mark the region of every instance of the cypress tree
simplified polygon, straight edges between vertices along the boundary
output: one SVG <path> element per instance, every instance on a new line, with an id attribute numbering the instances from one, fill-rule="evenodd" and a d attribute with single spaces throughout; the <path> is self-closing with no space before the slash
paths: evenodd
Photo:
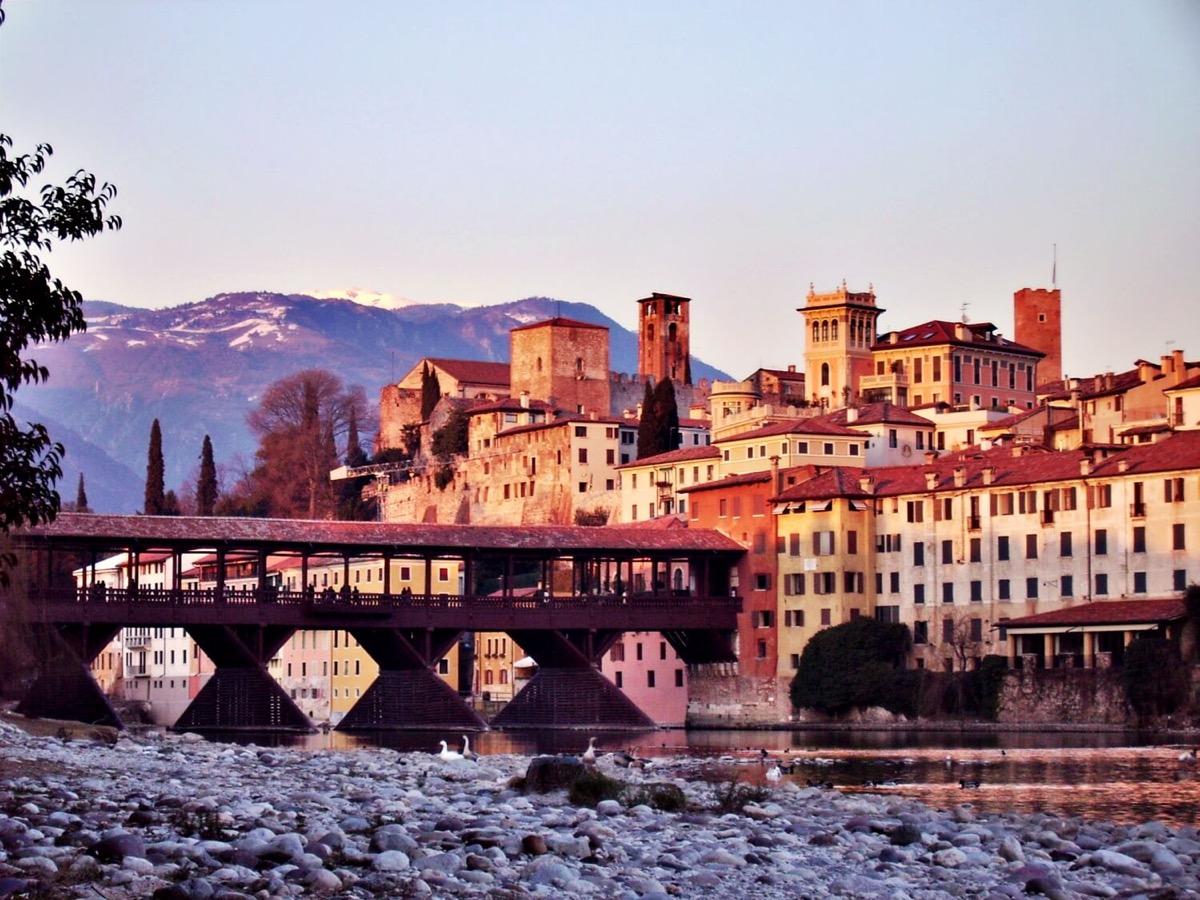
<path id="1" fill-rule="evenodd" d="M 157 417 L 153 422 L 150 437 L 144 498 L 144 515 L 162 515 L 165 511 L 164 478 L 164 468 L 161 427 Z"/>
<path id="2" fill-rule="evenodd" d="M 203 442 L 200 470 L 197 482 L 196 497 L 196 510 L 198 516 L 213 516 L 218 496 L 217 474 L 214 461 L 212 444 L 209 436 L 205 435 Z"/>
<path id="3" fill-rule="evenodd" d="M 90 512 L 85 487 L 84 474 L 80 472 L 78 483 L 77 494 L 75 505 L 75 511 L 80 512 Z"/>
<path id="4" fill-rule="evenodd" d="M 421 413 L 422 421 L 428 421 L 435 407 L 441 396 L 440 382 L 436 373 L 431 371 L 427 362 L 423 362 L 421 389 L 422 394 L 421 401 Z"/>
<path id="5" fill-rule="evenodd" d="M 664 452 L 678 449 L 681 440 L 678 411 L 673 381 L 669 378 L 664 378 L 655 389 L 655 401 L 658 407 L 658 414 L 660 421 L 661 439 Z"/>
<path id="6" fill-rule="evenodd" d="M 651 380 L 647 377 L 645 384 L 641 415 L 638 430 L 638 458 L 653 456 L 660 452 L 658 435 L 659 429 L 656 413 L 653 390 Z"/>
<path id="7" fill-rule="evenodd" d="M 347 428 L 347 446 L 345 456 L 345 464 L 350 467 L 357 467 L 365 465 L 368 459 L 360 444 L 357 419 L 357 410 L 351 406 Z"/>

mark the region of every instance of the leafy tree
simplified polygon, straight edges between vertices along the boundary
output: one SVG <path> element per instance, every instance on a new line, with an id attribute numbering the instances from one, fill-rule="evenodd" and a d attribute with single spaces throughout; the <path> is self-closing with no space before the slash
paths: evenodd
<path id="1" fill-rule="evenodd" d="M 1126 648 L 1121 672 L 1130 704 L 1139 719 L 1143 719 L 1173 713 L 1186 701 L 1188 684 L 1186 673 L 1181 660 L 1178 644 L 1165 638 L 1153 637 L 1139 637 Z"/>
<path id="2" fill-rule="evenodd" d="M 424 361 L 422 369 L 421 384 L 421 413 L 422 421 L 428 421 L 441 397 L 440 381 L 436 372 L 430 370 L 428 362 Z"/>
<path id="3" fill-rule="evenodd" d="M 144 505 L 143 514 L 148 515 L 165 515 L 164 461 L 163 457 L 161 428 L 158 418 L 153 420 L 148 447 L 147 470 L 144 493 Z"/>
<path id="4" fill-rule="evenodd" d="M 202 446 L 200 470 L 197 480 L 195 501 L 196 507 L 196 514 L 200 516 L 213 516 L 216 507 L 218 496 L 218 481 L 211 440 L 209 435 L 205 435 Z"/>
<path id="5" fill-rule="evenodd" d="M 793 705 L 798 708 L 810 708 L 824 713 L 839 714 L 856 707 L 882 706 L 894 712 L 911 712 L 911 696 L 902 666 L 911 643 L 907 627 L 898 623 L 883 623 L 864 616 L 819 632 L 806 644 L 790 692 Z"/>
<path id="6" fill-rule="evenodd" d="M 80 471 L 77 489 L 77 494 L 75 504 L 75 511 L 85 513 L 91 511 L 89 507 L 85 487 L 84 474 Z"/>
<path id="7" fill-rule="evenodd" d="M 59 185 L 45 185 L 33 200 L 22 194 L 32 178 L 42 172 L 53 148 L 41 143 L 32 154 L 11 155 L 12 140 L 0 133 L 0 407 L 0 536 L 15 527 L 52 521 L 60 508 L 60 497 L 55 488 L 65 450 L 62 444 L 52 441 L 46 428 L 38 423 L 18 424 L 12 414 L 15 391 L 24 384 L 45 382 L 49 369 L 22 355 L 31 344 L 60 341 L 86 329 L 81 295 L 53 277 L 39 255 L 51 252 L 55 243 L 80 240 L 122 227 L 120 218 L 106 211 L 117 190 L 108 183 L 98 184 L 94 176 L 80 169 Z M 8 583 L 7 572 L 14 562 L 11 552 L 1 552 L 0 557 L 0 586 Z"/>
<path id="8" fill-rule="evenodd" d="M 469 415 L 465 408 L 455 407 L 451 412 L 445 424 L 433 433 L 431 441 L 431 452 L 441 459 L 452 455 L 466 453 L 468 449 L 469 429 Z"/>
<path id="9" fill-rule="evenodd" d="M 339 377 L 323 369 L 311 369 L 280 379 L 267 388 L 258 407 L 249 414 L 248 423 L 260 439 L 255 468 L 243 477 L 219 508 L 224 515 L 264 515 L 295 518 L 330 518 L 336 512 L 337 498 L 328 474 L 338 463 L 336 440 L 348 436 L 351 413 L 361 422 L 366 409 L 366 397 L 361 387 L 346 388 Z"/>

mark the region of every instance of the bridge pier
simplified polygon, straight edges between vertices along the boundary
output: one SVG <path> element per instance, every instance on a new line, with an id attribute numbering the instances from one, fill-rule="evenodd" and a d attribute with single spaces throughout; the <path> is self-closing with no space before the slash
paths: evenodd
<path id="1" fill-rule="evenodd" d="M 16 708 L 16 712 L 30 718 L 51 718 L 124 728 L 124 724 L 90 672 L 89 665 L 119 631 L 119 626 L 78 623 L 64 623 L 53 625 L 31 624 L 32 638 L 43 659 L 38 676 Z"/>
<path id="2" fill-rule="evenodd" d="M 339 731 L 365 731 L 383 729 L 435 729 L 486 730 L 487 724 L 456 692 L 433 671 L 433 667 L 450 649 L 463 632 L 456 629 L 407 629 L 356 627 L 349 631 L 380 667 L 379 676 L 336 726 Z"/>
<path id="3" fill-rule="evenodd" d="M 657 727 L 653 721 L 599 671 L 599 660 L 621 634 L 621 630 L 578 630 L 574 631 L 531 631 L 509 632 L 510 637 L 538 663 L 538 671 L 530 681 L 492 720 L 492 726 L 498 728 L 565 728 L 644 729 Z"/>
<path id="4" fill-rule="evenodd" d="M 267 670 L 267 663 L 296 630 L 291 626 L 220 625 L 190 625 L 186 630 L 217 667 L 213 674 L 173 727 L 177 731 L 209 731 L 248 730 L 313 732 L 317 729 Z"/>

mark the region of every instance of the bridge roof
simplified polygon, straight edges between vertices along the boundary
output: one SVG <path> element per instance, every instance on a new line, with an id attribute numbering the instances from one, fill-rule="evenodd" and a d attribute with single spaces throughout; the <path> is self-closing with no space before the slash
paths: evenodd
<path id="1" fill-rule="evenodd" d="M 617 526 L 596 527 L 537 525 L 463 525 L 207 517 L 170 517 L 61 513 L 54 522 L 13 531 L 14 539 L 22 543 L 48 543 L 74 547 L 189 550 L 237 547 L 270 551 L 341 552 L 390 551 L 394 553 L 458 557 L 476 551 L 547 557 L 583 553 L 607 552 L 622 557 L 649 555 L 663 557 L 710 553 L 740 557 L 746 548 L 716 530 L 691 528 L 662 530 Z"/>

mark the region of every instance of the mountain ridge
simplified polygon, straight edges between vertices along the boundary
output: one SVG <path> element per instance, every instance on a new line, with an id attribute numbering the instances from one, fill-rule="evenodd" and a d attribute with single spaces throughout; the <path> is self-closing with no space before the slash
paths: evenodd
<path id="1" fill-rule="evenodd" d="M 362 385 L 374 409 L 382 386 L 401 377 L 424 356 L 508 362 L 510 329 L 559 315 L 609 327 L 612 370 L 631 374 L 637 370 L 637 335 L 588 304 L 535 296 L 489 306 L 461 306 L 454 304 L 368 305 L 349 299 L 259 291 L 221 292 L 206 299 L 159 309 L 129 307 L 110 301 L 84 301 L 88 330 L 60 343 L 39 345 L 32 355 L 51 371 L 48 383 L 23 387 L 17 397 L 30 419 L 59 423 L 67 453 L 59 490 L 65 500 L 73 500 L 79 471 L 83 470 L 91 507 L 101 512 L 133 513 L 141 508 L 149 428 L 156 417 L 162 426 L 167 489 L 180 490 L 197 469 L 204 434 L 210 434 L 219 466 L 230 479 L 252 464 L 257 444 L 245 421 L 268 384 L 308 368 L 324 368 L 340 376 L 347 385 Z M 692 357 L 693 377 L 728 379 L 726 374 Z M 374 432 L 374 424 L 363 423 L 364 444 Z"/>

